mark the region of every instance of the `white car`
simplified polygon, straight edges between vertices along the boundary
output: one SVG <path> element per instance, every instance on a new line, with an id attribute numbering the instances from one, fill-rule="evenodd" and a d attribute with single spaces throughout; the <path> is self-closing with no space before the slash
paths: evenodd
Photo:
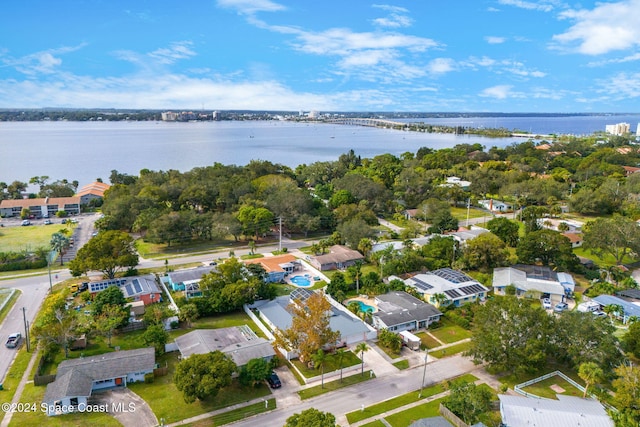
<path id="1" fill-rule="evenodd" d="M 542 301 L 542 305 L 544 309 L 551 309 L 552 307 L 551 300 L 548 298 L 543 298 Z"/>

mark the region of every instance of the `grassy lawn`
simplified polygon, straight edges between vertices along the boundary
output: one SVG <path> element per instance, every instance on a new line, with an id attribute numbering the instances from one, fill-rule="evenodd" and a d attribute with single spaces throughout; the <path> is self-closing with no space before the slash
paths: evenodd
<path id="1" fill-rule="evenodd" d="M 384 418 L 392 427 L 406 427 L 419 419 L 430 417 L 439 416 L 439 405 L 444 399 L 438 399 L 433 401 L 426 403 L 386 417 Z"/>
<path id="2" fill-rule="evenodd" d="M 34 386 L 31 382 L 25 386 L 25 388 L 21 398 L 21 402 L 31 404 L 36 403 L 37 407 L 35 412 L 28 412 L 14 413 L 11 421 L 10 426 L 48 426 L 59 427 L 76 426 L 80 427 L 85 426 L 109 427 L 114 426 L 121 426 L 121 423 L 107 413 L 92 413 L 88 412 L 82 413 L 76 413 L 50 417 L 41 411 L 40 404 L 44 396 L 46 390 L 46 386 Z"/>
<path id="3" fill-rule="evenodd" d="M 406 360 L 403 360 L 393 363 L 393 367 L 394 366 L 399 369 L 402 370 L 409 368 L 409 362 Z"/>
<path id="4" fill-rule="evenodd" d="M 302 400 L 311 398 L 322 394 L 340 389 L 348 386 L 366 381 L 375 377 L 372 371 L 365 371 L 363 375 L 359 374 L 353 374 L 347 377 L 344 377 L 341 383 L 339 378 L 329 382 L 325 382 L 324 387 L 320 386 L 316 386 L 301 390 L 298 393 Z"/>
<path id="5" fill-rule="evenodd" d="M 471 337 L 471 332 L 455 324 L 449 320 L 445 318 L 443 318 L 440 324 L 441 325 L 436 328 L 428 330 L 433 335 L 440 340 L 447 344 L 456 342 Z"/>
<path id="6" fill-rule="evenodd" d="M 142 239 L 136 240 L 136 248 L 142 257 L 151 259 L 166 258 L 181 256 L 188 253 L 192 254 L 199 253 L 230 251 L 239 248 L 248 248 L 248 241 L 234 241 L 231 237 L 228 239 L 220 240 L 190 241 L 185 245 L 173 243 L 170 247 L 165 244 L 158 244 L 147 242 Z M 276 242 L 277 241 L 273 241 L 260 240 L 259 245 Z"/>
<path id="7" fill-rule="evenodd" d="M 396 352 L 387 347 L 380 345 L 380 343 L 378 343 L 378 347 L 386 353 L 391 359 L 395 359 L 401 356 L 401 352 Z"/>
<path id="8" fill-rule="evenodd" d="M 216 426 L 224 425 L 255 415 L 272 410 L 276 408 L 276 400 L 273 398 L 267 400 L 267 404 L 259 403 L 254 404 L 217 415 L 209 419 Z"/>
<path id="9" fill-rule="evenodd" d="M 21 291 L 16 289 L 12 295 L 10 291 L 0 293 L 0 305 L 6 301 L 4 306 L 0 312 L 0 323 L 2 323 L 6 317 L 20 295 Z"/>
<path id="10" fill-rule="evenodd" d="M 39 247 L 50 247 L 51 236 L 56 232 L 67 229 L 66 225 L 58 224 L 47 225 L 41 225 L 6 227 L 0 228 L 0 252 L 10 252 L 33 251 Z M 69 230 L 74 226 L 69 222 Z M 57 218 L 55 221 L 60 222 Z"/>
<path id="11" fill-rule="evenodd" d="M 14 361 L 10 367 L 3 383 L 3 391 L 0 391 L 0 403 L 8 403 L 13 399 L 16 389 L 19 384 L 33 354 L 26 351 L 26 346 L 22 345 Z"/>
<path id="12" fill-rule="evenodd" d="M 464 342 L 466 343 L 457 344 L 447 348 L 430 352 L 429 354 L 437 358 L 442 358 L 454 355 L 468 350 L 471 346 L 471 342 Z"/>
<path id="13" fill-rule="evenodd" d="M 405 405 L 410 404 L 445 391 L 444 385 L 440 384 L 435 385 L 424 389 L 421 398 L 419 397 L 419 389 L 367 407 L 363 411 L 361 410 L 354 411 L 346 414 L 347 419 L 350 424 L 375 416 L 393 409 L 401 407 Z"/>
<path id="14" fill-rule="evenodd" d="M 555 376 L 523 388 L 522 390 L 537 396 L 552 399 L 556 399 L 556 395 L 558 393 L 550 388 L 552 385 L 557 385 L 566 391 L 558 394 L 582 397 L 583 393 L 560 376 Z"/>
<path id="15" fill-rule="evenodd" d="M 166 363 L 169 368 L 168 375 L 156 378 L 152 384 L 138 383 L 132 384 L 128 387 L 148 403 L 158 419 L 164 418 L 166 423 L 171 423 L 235 404 L 245 402 L 257 398 L 270 396 L 270 391 L 266 384 L 261 384 L 257 387 L 242 387 L 235 381 L 228 387 L 222 390 L 213 398 L 188 404 L 183 401 L 182 394 L 175 386 L 173 382 L 173 375 L 177 362 L 177 353 L 170 353 L 159 357 L 157 361 L 162 367 Z"/>
<path id="16" fill-rule="evenodd" d="M 467 217 L 467 209 L 458 207 L 452 207 L 451 210 L 452 215 L 460 221 L 463 226 L 465 221 Z M 493 218 L 492 215 L 488 213 L 481 210 L 471 208 L 468 212 L 469 214 L 469 218 L 479 218 L 486 217 L 487 221 Z"/>
<path id="17" fill-rule="evenodd" d="M 320 368 L 310 368 L 305 364 L 296 359 L 291 361 L 304 377 L 311 378 L 320 375 Z M 335 354 L 327 354 L 327 359 L 324 364 L 324 372 L 326 373 L 338 370 L 340 369 L 339 360 Z M 344 368 L 360 364 L 361 362 L 360 358 L 352 352 L 348 351 L 344 353 L 342 361 L 342 367 Z"/>
<path id="18" fill-rule="evenodd" d="M 579 384 L 583 384 L 583 382 L 578 376 L 576 371 L 569 369 L 566 365 L 550 364 L 545 367 L 545 370 L 541 372 L 517 375 L 515 374 L 504 375 L 499 377 L 499 381 L 504 384 L 507 384 L 509 388 L 513 389 L 515 385 L 525 382 L 556 370 L 560 371 L 575 381 Z M 559 377 L 553 377 L 555 378 L 562 379 Z"/>
<path id="19" fill-rule="evenodd" d="M 440 346 L 443 345 L 430 335 L 424 332 L 421 332 L 414 334 L 419 337 L 421 341 L 423 347 L 425 347 L 429 349 L 435 348 Z"/>
<path id="20" fill-rule="evenodd" d="M 235 312 L 226 313 L 218 315 L 200 318 L 194 321 L 192 329 L 214 329 L 238 326 L 247 325 L 259 336 L 264 336 L 260 330 L 248 316 L 244 311 L 237 311 Z"/>
<path id="21" fill-rule="evenodd" d="M 608 254 L 603 254 L 604 256 L 602 259 L 597 256 L 593 254 L 588 250 L 580 247 L 573 250 L 576 255 L 590 259 L 598 265 L 603 266 L 609 266 L 616 265 L 615 259 L 612 255 Z M 630 264 L 638 261 L 637 259 L 629 256 L 625 256 L 623 260 L 623 264 Z"/>
<path id="22" fill-rule="evenodd" d="M 365 424 L 364 424 L 360 427 L 386 427 L 386 424 L 379 420 L 378 420 Z"/>

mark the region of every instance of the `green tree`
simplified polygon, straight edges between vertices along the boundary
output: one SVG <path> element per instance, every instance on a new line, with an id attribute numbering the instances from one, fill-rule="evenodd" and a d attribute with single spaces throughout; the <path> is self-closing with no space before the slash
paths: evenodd
<path id="1" fill-rule="evenodd" d="M 365 341 L 358 343 L 355 349 L 356 353 L 360 351 L 361 365 L 361 376 L 365 375 L 364 374 L 364 352 L 368 351 L 370 349 L 369 348 Z"/>
<path id="2" fill-rule="evenodd" d="M 300 355 L 301 362 L 308 362 L 313 354 L 327 345 L 334 345 L 339 337 L 339 332 L 334 331 L 330 328 L 328 312 L 330 312 L 331 305 L 327 299 L 320 293 L 313 293 L 306 301 L 296 300 L 291 303 L 288 308 L 292 314 L 292 321 L 291 325 L 288 329 L 276 331 L 275 335 L 277 344 L 288 350 L 297 349 Z"/>
<path id="3" fill-rule="evenodd" d="M 358 218 L 352 219 L 342 223 L 338 226 L 337 230 L 346 244 L 353 249 L 357 248 L 362 239 L 368 238 L 371 239 L 375 233 L 374 229 L 363 220 Z"/>
<path id="4" fill-rule="evenodd" d="M 256 385 L 265 380 L 270 376 L 271 370 L 269 363 L 262 358 L 250 359 L 240 370 L 239 379 L 241 383 L 246 385 L 251 384 Z"/>
<path id="5" fill-rule="evenodd" d="M 139 259 L 134 247 L 132 238 L 126 233 L 118 231 L 105 231 L 100 233 L 88 241 L 83 247 L 79 249 L 74 260 L 69 263 L 69 268 L 74 276 L 79 276 L 93 270 L 102 272 L 107 278 L 111 279 L 115 278 L 116 273 L 122 268 L 133 268 L 138 264 Z"/>
<path id="6" fill-rule="evenodd" d="M 471 347 L 468 353 L 477 362 L 486 362 L 498 371 L 517 372 L 533 372 L 546 365 L 548 356 L 551 346 L 549 342 L 553 334 L 553 319 L 539 308 L 532 307 L 528 301 L 523 300 L 512 297 L 504 297 L 487 301 L 486 304 L 478 306 L 475 313 L 473 325 L 473 335 L 471 339 Z"/>
<path id="7" fill-rule="evenodd" d="M 444 400 L 444 404 L 447 408 L 460 417 L 463 421 L 469 425 L 477 422 L 480 415 L 491 410 L 492 393 L 487 388 L 476 386 L 476 384 L 463 381 L 453 381 L 450 388 L 450 394 Z"/>
<path id="8" fill-rule="evenodd" d="M 640 358 L 640 322 L 636 321 L 630 323 L 627 332 L 623 335 L 622 340 L 623 347 L 625 351 L 632 353 L 635 357 Z"/>
<path id="9" fill-rule="evenodd" d="M 378 337 L 379 342 L 382 346 L 387 348 L 396 354 L 400 354 L 402 346 L 402 338 L 397 334 L 388 330 L 383 328 L 379 330 Z"/>
<path id="10" fill-rule="evenodd" d="M 519 227 L 517 223 L 510 220 L 504 217 L 498 217 L 491 220 L 487 223 L 487 227 L 491 232 L 497 236 L 510 247 L 514 247 L 517 245 L 519 237 Z"/>
<path id="11" fill-rule="evenodd" d="M 94 317 L 95 321 L 95 327 L 97 331 L 108 339 L 108 346 L 111 347 L 111 340 L 115 330 L 125 322 L 128 313 L 119 305 L 104 304 L 100 309 L 100 314 Z"/>
<path id="12" fill-rule="evenodd" d="M 188 328 L 192 327 L 192 322 L 199 318 L 199 312 L 197 306 L 192 303 L 188 303 L 180 306 L 180 311 L 178 315 L 180 320 L 186 323 Z"/>
<path id="13" fill-rule="evenodd" d="M 592 362 L 586 362 L 579 365 L 578 374 L 581 379 L 585 382 L 585 389 L 583 395 L 585 399 L 588 392 L 588 388 L 599 381 L 603 378 L 604 374 L 602 370 L 596 363 Z"/>
<path id="14" fill-rule="evenodd" d="M 363 262 L 360 260 L 356 260 L 355 263 L 347 268 L 347 271 L 356 284 L 356 293 L 359 294 L 360 288 L 360 278 L 362 274 L 362 270 Z"/>
<path id="15" fill-rule="evenodd" d="M 613 256 L 617 264 L 621 264 L 626 256 L 631 253 L 640 253 L 640 228 L 632 219 L 619 215 L 615 215 L 611 218 L 599 218 L 586 224 L 584 228 L 584 233 L 583 248 L 587 249 L 602 259 L 605 255 L 609 255 Z"/>
<path id="16" fill-rule="evenodd" d="M 193 403 L 197 399 L 201 401 L 210 398 L 215 397 L 221 389 L 231 384 L 232 380 L 232 375 L 237 369 L 235 363 L 223 353 L 217 350 L 216 351 L 204 354 L 194 354 L 186 359 L 184 359 L 177 364 L 173 379 L 177 389 L 183 393 L 183 397 L 186 403 Z"/>
<path id="17" fill-rule="evenodd" d="M 498 237 L 490 233 L 484 233 L 475 238 L 468 240 L 463 249 L 463 261 L 468 269 L 473 270 L 479 270 L 482 272 L 491 272 L 494 268 L 508 265 L 509 253 L 505 243 Z"/>
<path id="18" fill-rule="evenodd" d="M 632 426 L 640 425 L 640 387 L 637 386 L 640 384 L 640 367 L 631 365 L 624 364 L 617 367 L 614 371 L 617 377 L 612 383 L 615 392 L 614 401 L 614 405 L 620 412 L 624 414 L 626 419 L 633 422 Z"/>
<path id="19" fill-rule="evenodd" d="M 284 427 L 336 427 L 336 420 L 333 414 L 326 412 L 322 412 L 314 408 L 310 408 L 299 413 L 295 413 L 287 419 Z"/>
<path id="20" fill-rule="evenodd" d="M 254 235 L 256 240 L 259 240 L 260 235 L 264 234 L 269 231 L 274 224 L 275 217 L 273 213 L 266 208 L 262 207 L 256 207 L 245 205 L 239 209 L 237 216 L 238 221 L 242 224 L 244 235 Z"/>
<path id="21" fill-rule="evenodd" d="M 152 345 L 155 349 L 156 355 L 164 354 L 165 350 L 165 346 L 169 339 L 169 335 L 162 324 L 155 324 L 148 326 L 142 336 L 143 341 L 146 347 Z"/>
<path id="22" fill-rule="evenodd" d="M 311 356 L 315 369 L 320 368 L 321 372 L 321 387 L 323 390 L 324 386 L 324 364 L 326 363 L 327 359 L 327 355 L 322 349 L 318 349 L 318 351 Z"/>
<path id="23" fill-rule="evenodd" d="M 574 253 L 570 242 L 568 238 L 555 231 L 546 229 L 528 232 L 519 242 L 516 249 L 516 254 L 520 262 L 527 264 L 535 264 L 539 262 L 545 265 L 554 266 L 561 269 L 575 270 L 579 264 L 579 260 Z"/>
<path id="24" fill-rule="evenodd" d="M 94 315 L 97 316 L 101 315 L 107 306 L 116 307 L 124 313 L 125 317 L 128 316 L 128 311 L 125 307 L 126 303 L 126 298 L 118 286 L 110 286 L 98 293 L 95 297 L 92 306 Z"/>
<path id="25" fill-rule="evenodd" d="M 451 214 L 450 210 L 441 210 L 434 215 L 431 225 L 428 229 L 429 233 L 436 233 L 441 234 L 447 231 L 453 231 L 457 230 L 459 225 L 457 219 Z"/>
<path id="26" fill-rule="evenodd" d="M 342 384 L 343 380 L 343 363 L 346 352 L 343 348 L 339 348 L 335 351 L 335 355 L 338 361 L 340 372 L 340 381 Z"/>
<path id="27" fill-rule="evenodd" d="M 60 232 L 57 232 L 52 235 L 50 243 L 52 250 L 58 253 L 60 260 L 60 265 L 63 266 L 63 255 L 65 251 L 69 248 L 70 244 L 70 239 Z"/>

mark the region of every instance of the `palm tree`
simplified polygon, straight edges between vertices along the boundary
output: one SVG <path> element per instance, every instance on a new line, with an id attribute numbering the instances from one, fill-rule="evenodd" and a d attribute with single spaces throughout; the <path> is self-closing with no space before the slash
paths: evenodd
<path id="1" fill-rule="evenodd" d="M 50 243 L 52 250 L 57 252 L 60 256 L 61 266 L 63 265 L 63 254 L 70 245 L 70 239 L 60 232 L 57 232 L 52 235 Z"/>
<path id="2" fill-rule="evenodd" d="M 359 316 L 360 310 L 361 312 L 361 307 L 358 301 L 350 301 L 347 307 L 351 312 L 357 316 Z"/>
<path id="3" fill-rule="evenodd" d="M 360 359 L 361 357 L 361 376 L 365 375 L 364 374 L 364 357 L 363 359 L 364 352 L 368 351 L 369 349 L 368 345 L 364 342 L 360 342 L 355 348 L 356 352 L 360 352 L 361 354 Z"/>
<path id="4" fill-rule="evenodd" d="M 342 384 L 343 380 L 343 367 L 342 362 L 343 364 L 343 359 L 346 353 L 344 349 L 340 348 L 336 350 L 335 354 L 338 360 L 339 365 L 340 369 L 340 381 Z"/>
<path id="5" fill-rule="evenodd" d="M 312 358 L 315 368 L 320 367 L 321 371 L 321 387 L 323 390 L 324 386 L 323 378 L 324 372 L 324 364 L 327 360 L 327 356 L 323 350 L 321 349 L 320 349 L 310 357 Z"/>
<path id="6" fill-rule="evenodd" d="M 602 370 L 596 363 L 592 362 L 586 362 L 581 364 L 580 363 L 578 374 L 581 379 L 585 382 L 585 388 L 583 398 L 586 397 L 589 386 L 597 382 L 602 378 L 603 374 Z"/>
<path id="7" fill-rule="evenodd" d="M 351 276 L 355 279 L 356 283 L 356 289 L 358 296 L 359 294 L 359 279 L 361 275 L 361 271 L 363 263 L 362 261 L 358 260 L 353 264 L 353 265 L 348 268 L 348 270 Z"/>
<path id="8" fill-rule="evenodd" d="M 367 238 L 363 238 L 359 241 L 358 245 L 358 249 L 365 257 L 366 258 L 372 249 L 373 245 L 373 243 L 371 239 Z"/>
<path id="9" fill-rule="evenodd" d="M 432 296 L 432 301 L 433 299 L 436 303 L 439 308 L 446 300 L 447 302 L 447 296 L 443 293 L 437 293 Z"/>

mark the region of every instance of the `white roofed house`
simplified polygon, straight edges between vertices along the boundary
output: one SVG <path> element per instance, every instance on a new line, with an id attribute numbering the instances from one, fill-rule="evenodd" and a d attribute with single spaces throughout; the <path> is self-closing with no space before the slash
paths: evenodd
<path id="1" fill-rule="evenodd" d="M 523 296 L 526 294 L 538 293 L 542 295 L 548 295 L 551 300 L 555 302 L 563 302 L 565 297 L 572 294 L 575 289 L 575 283 L 573 277 L 568 273 L 554 271 L 548 267 L 544 266 L 538 266 L 517 264 L 511 267 L 498 268 L 494 269 L 492 286 L 496 295 L 505 295 L 507 286 L 512 285 L 516 288 L 516 296 Z"/>
<path id="2" fill-rule="evenodd" d="M 440 320 L 442 313 L 432 305 L 420 300 L 405 292 L 399 291 L 392 291 L 385 294 L 379 295 L 375 298 L 378 310 L 373 313 L 373 324 L 376 329 L 386 329 L 393 332 L 412 331 L 427 328 L 431 324 Z"/>
<path id="3" fill-rule="evenodd" d="M 548 426 L 569 427 L 613 427 L 614 423 L 608 415 L 603 405 L 596 400 L 558 394 L 557 399 L 537 398 L 531 398 L 507 395 L 498 395 L 500 402 L 500 411 L 503 427 L 544 427 Z"/>
<path id="4" fill-rule="evenodd" d="M 429 272 L 416 275 L 403 281 L 405 284 L 415 289 L 428 302 L 436 306 L 445 306 L 449 305 L 460 306 L 467 303 L 485 299 L 490 290 L 474 279 L 461 272 L 448 268 L 444 268 Z M 397 279 L 399 278 L 391 276 L 389 280 Z"/>

